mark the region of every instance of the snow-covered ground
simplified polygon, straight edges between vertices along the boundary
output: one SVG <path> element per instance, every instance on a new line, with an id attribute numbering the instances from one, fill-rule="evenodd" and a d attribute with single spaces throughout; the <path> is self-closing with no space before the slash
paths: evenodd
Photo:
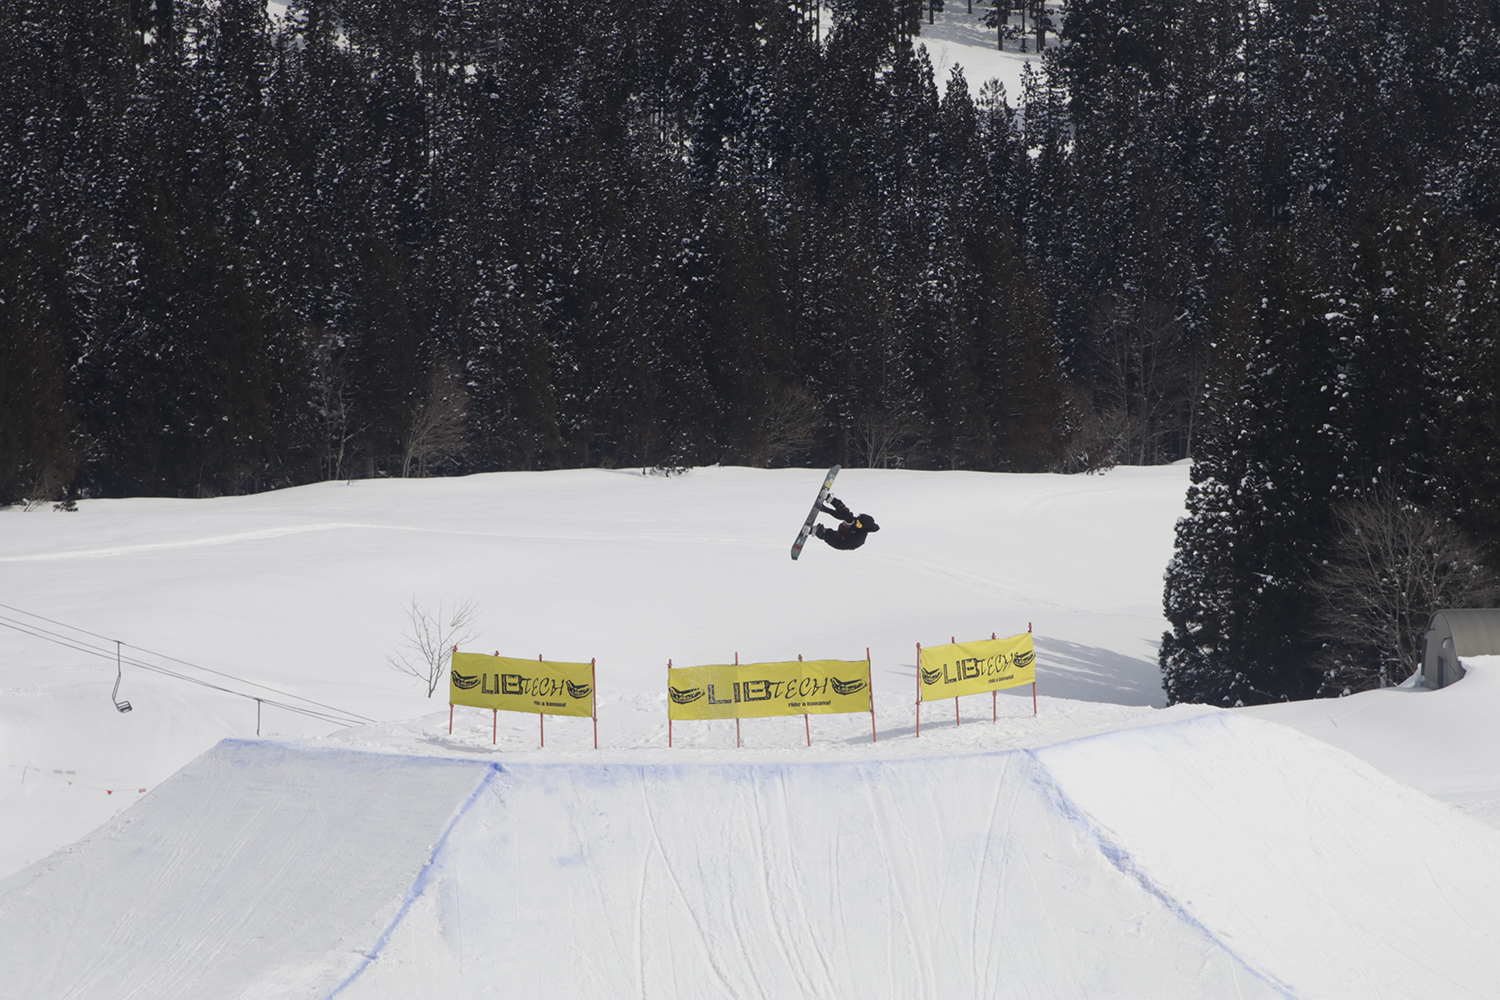
<path id="1" fill-rule="evenodd" d="M 997 30 L 984 27 L 980 21 L 989 8 L 976 3 L 971 14 L 965 2 L 948 0 L 943 11 L 934 14 L 932 25 L 923 19 L 920 35 L 912 39 L 914 46 L 926 46 L 940 94 L 946 91 L 952 66 L 962 66 L 971 95 L 977 96 L 984 82 L 994 79 L 1004 85 L 1007 97 L 1012 107 L 1018 106 L 1022 91 L 1021 81 L 1024 67 L 1029 64 L 1037 71 L 1041 70 L 1034 33 L 1025 39 L 1026 51 L 1020 51 L 1020 40 L 1008 40 L 1003 49 L 997 47 Z M 1047 40 L 1049 46 L 1056 43 L 1056 34 L 1049 33 Z M 1061 23 L 1061 15 L 1054 10 L 1053 22 Z"/>
<path id="2" fill-rule="evenodd" d="M 77 512 L 0 510 L 0 621 L 69 637 L 74 649 L 6 628 L 0 640 L 0 997 L 621 996 L 1495 996 L 1500 982 L 1488 949 L 1500 930 L 1500 831 L 1500 766 L 1500 661 L 1472 660 L 1466 679 L 1440 693 L 1408 689 L 1233 712 L 1163 704 L 1155 661 L 1162 581 L 1189 473 L 1183 465 L 1072 477 L 845 470 L 835 492 L 883 525 L 862 551 L 841 554 L 814 542 L 795 564 L 787 551 L 822 472 L 709 468 L 671 477 L 602 470 L 323 484 L 235 499 L 82 501 Z M 474 597 L 481 616 L 470 650 L 598 662 L 600 751 L 587 719 L 548 719 L 543 750 L 534 716 L 501 716 L 460 707 L 451 736 L 446 702 L 388 666 L 413 598 L 433 606 Z M 733 722 L 678 723 L 666 748 L 665 668 L 674 664 L 860 656 L 871 652 L 879 742 L 866 716 L 814 717 L 808 748 L 801 719 L 746 720 L 738 750 Z M 925 706 L 920 740 L 914 734 L 915 645 L 1023 631 L 1035 625 L 1039 688 L 985 699 Z M 265 704 L 256 739 L 257 698 L 374 721 L 348 728 Z M 120 714 L 111 702 L 114 640 L 125 642 Z M 158 665 L 230 691 L 197 686 L 136 664 Z"/>
<path id="3" fill-rule="evenodd" d="M 949 1 L 943 10 L 933 15 L 933 24 L 922 22 L 920 35 L 913 38 L 913 45 L 927 47 L 939 92 L 946 91 L 952 65 L 962 65 L 972 95 L 977 95 L 982 85 L 992 78 L 1004 84 L 1011 105 L 1016 107 L 1021 93 L 1021 78 L 1024 66 L 1039 59 L 1034 33 L 1026 37 L 1026 52 L 1021 52 L 1019 40 L 1009 40 L 1002 50 L 997 44 L 997 31 L 983 26 L 981 22 L 989 7 L 975 3 L 971 12 L 967 3 Z M 286 4 L 270 0 L 266 6 L 272 20 L 279 23 L 286 17 Z M 826 4 L 821 10 L 822 31 L 826 34 L 831 29 L 833 21 L 831 9 Z M 1061 24 L 1060 8 L 1051 3 L 1054 24 Z M 1056 34 L 1048 34 L 1048 45 L 1055 43 Z"/>
<path id="4" fill-rule="evenodd" d="M 1252 707 L 1238 711 L 1290 726 L 1365 760 L 1382 771 L 1494 827 L 1500 828 L 1500 656 L 1478 656 L 1464 660 L 1468 673 L 1462 682 L 1434 692 L 1415 685 L 1415 676 L 1400 686 L 1335 700 L 1318 700 Z"/>
<path id="5" fill-rule="evenodd" d="M 601 743 L 606 748 L 665 747 L 665 666 L 745 660 L 872 657 L 880 728 L 896 738 L 914 728 L 915 644 L 1037 630 L 1042 699 L 1074 699 L 1032 719 L 1029 690 L 1000 705 L 1045 731 L 1075 710 L 1109 723 L 1128 706 L 1162 705 L 1154 648 L 1161 631 L 1160 581 L 1186 481 L 1186 469 L 1118 470 L 1102 477 L 1007 477 L 969 473 L 842 472 L 838 493 L 884 525 L 857 554 L 816 547 L 792 563 L 789 546 L 821 479 L 821 472 L 713 468 L 667 479 L 630 470 L 491 475 L 447 480 L 338 482 L 232 499 L 83 501 L 76 512 L 0 510 L 0 603 L 125 642 L 125 654 L 254 696 L 284 697 L 139 652 L 144 647 L 393 725 L 359 737 L 368 744 L 403 746 L 414 718 L 438 712 L 447 746 L 445 701 L 386 665 L 407 625 L 403 610 L 413 597 L 432 607 L 474 597 L 481 612 L 472 650 L 598 662 Z M 110 704 L 115 662 L 0 629 L 3 788 L 0 806 L 13 819 L 0 839 L 0 874 L 76 839 L 223 737 L 256 735 L 257 703 L 126 665 L 119 695 L 134 711 L 118 714 Z M 801 720 L 764 720 L 743 726 L 746 745 L 790 753 L 802 736 Z M 868 719 L 826 716 L 812 728 L 819 749 L 868 742 Z M 325 735 L 333 726 L 264 705 L 260 733 L 280 737 Z M 677 726 L 678 747 L 733 747 L 733 725 L 725 722 Z M 484 712 L 460 709 L 453 746 L 490 747 L 492 719 Z M 591 728 L 579 719 L 548 724 L 549 754 L 591 746 Z M 502 750 L 529 751 L 537 743 L 535 718 L 502 719 Z M 0 607 L 0 620 L 29 623 L 115 651 L 113 645 Z M 923 740 L 953 726 L 952 711 L 932 708 Z M 964 709 L 972 719 L 991 717 L 990 700 L 979 697 Z M 958 735 L 979 740 L 979 726 Z"/>

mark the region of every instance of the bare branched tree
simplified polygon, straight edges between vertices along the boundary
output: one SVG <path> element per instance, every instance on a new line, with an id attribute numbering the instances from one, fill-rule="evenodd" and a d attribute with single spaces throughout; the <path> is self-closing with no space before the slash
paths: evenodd
<path id="1" fill-rule="evenodd" d="M 1310 586 L 1318 605 L 1313 636 L 1324 641 L 1325 692 L 1353 692 L 1400 682 L 1417 670 L 1421 636 L 1431 613 L 1438 609 L 1487 606 L 1500 597 L 1500 579 L 1485 564 L 1482 550 L 1455 526 L 1388 493 L 1335 508 L 1338 531 L 1322 571 Z"/>
<path id="2" fill-rule="evenodd" d="M 1101 418 L 1115 442 L 1116 457 L 1121 463 L 1136 465 L 1157 463 L 1164 439 L 1175 430 L 1183 399 L 1189 392 L 1190 371 L 1184 339 L 1183 316 L 1177 315 L 1169 304 L 1154 299 L 1134 300 L 1118 294 L 1106 297 L 1096 309 L 1095 365 L 1099 374 L 1096 403 L 1101 407 Z"/>
<path id="3" fill-rule="evenodd" d="M 1090 474 L 1109 470 L 1117 464 L 1114 433 L 1095 408 L 1088 394 L 1077 385 L 1066 385 L 1064 403 L 1068 431 L 1066 456 L 1057 471 L 1069 473 L 1084 472 Z"/>
<path id="4" fill-rule="evenodd" d="M 919 433 L 915 422 L 901 414 L 885 410 L 865 410 L 856 419 L 853 427 L 855 443 L 867 468 L 889 468 L 892 460 L 903 459 L 916 443 Z"/>
<path id="5" fill-rule="evenodd" d="M 413 412 L 403 451 L 402 477 L 426 476 L 430 470 L 455 457 L 465 449 L 468 396 L 456 367 L 449 363 L 437 365 L 430 376 L 424 400 Z"/>
<path id="6" fill-rule="evenodd" d="M 71 479 L 71 475 L 54 463 L 44 463 L 37 469 L 29 485 L 25 488 L 22 503 L 24 510 L 29 511 L 48 503 L 62 500 Z"/>
<path id="7" fill-rule="evenodd" d="M 313 384 L 323 438 L 321 459 L 325 477 L 332 480 L 342 479 L 350 470 L 354 442 L 368 430 L 367 425 L 354 421 L 352 381 L 348 371 L 344 338 L 335 332 L 313 326 L 305 332 L 312 364 Z"/>
<path id="8" fill-rule="evenodd" d="M 398 651 L 387 658 L 392 668 L 415 677 L 426 685 L 429 699 L 443 678 L 452 648 L 474 639 L 474 627 L 478 614 L 477 602 L 472 597 L 461 601 L 449 611 L 441 601 L 435 614 L 413 598 L 407 609 L 409 627 L 398 643 Z"/>
<path id="9" fill-rule="evenodd" d="M 782 386 L 772 391 L 766 416 L 766 465 L 776 465 L 785 461 L 797 459 L 811 450 L 816 433 L 826 422 L 820 407 L 810 392 L 796 386 Z"/>

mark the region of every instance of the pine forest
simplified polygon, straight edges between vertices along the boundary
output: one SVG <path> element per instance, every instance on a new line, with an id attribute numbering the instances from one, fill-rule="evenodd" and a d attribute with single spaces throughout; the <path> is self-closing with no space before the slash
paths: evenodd
<path id="1" fill-rule="evenodd" d="M 946 0 L 1005 32 L 1024 22 L 1044 51 L 1017 90 L 934 70 L 920 33 L 944 0 L 294 0 L 273 15 L 262 0 L 0 0 L 0 504 L 145 495 L 207 497 L 334 479 L 587 467 L 828 466 L 1074 473 L 1193 459 L 1192 485 L 1166 581 L 1162 673 L 1168 699 L 1229 705 L 1344 693 L 1404 679 L 1414 653 L 1401 645 L 1432 608 L 1500 600 L 1500 1 L 1464 0 Z"/>

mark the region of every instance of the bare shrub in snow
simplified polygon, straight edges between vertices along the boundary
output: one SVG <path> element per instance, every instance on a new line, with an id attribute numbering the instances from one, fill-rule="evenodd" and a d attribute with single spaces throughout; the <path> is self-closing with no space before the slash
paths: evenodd
<path id="1" fill-rule="evenodd" d="M 856 449 L 867 468 L 889 468 L 894 460 L 900 466 L 909 452 L 918 442 L 920 431 L 915 421 L 901 413 L 871 408 L 860 414 L 854 422 L 853 436 Z"/>
<path id="2" fill-rule="evenodd" d="M 393 669 L 412 676 L 425 683 L 429 699 L 443 678 L 452 648 L 475 638 L 474 626 L 478 616 L 477 601 L 473 598 L 464 599 L 448 611 L 441 601 L 436 612 L 432 612 L 414 598 L 407 609 L 409 627 L 398 643 L 398 651 L 387 658 Z"/>
<path id="3" fill-rule="evenodd" d="M 1455 526 L 1388 493 L 1377 497 L 1344 504 L 1333 510 L 1339 528 L 1321 572 L 1309 587 L 1319 606 L 1315 614 L 1313 637 L 1323 640 L 1324 693 L 1347 693 L 1398 683 L 1417 671 L 1421 637 L 1431 612 L 1441 609 L 1485 606 L 1500 598 L 1500 579 L 1486 566 L 1482 550 Z"/>
<path id="4" fill-rule="evenodd" d="M 456 367 L 446 363 L 436 367 L 430 376 L 425 399 L 414 411 L 404 445 L 402 467 L 402 477 L 424 476 L 443 463 L 458 456 L 464 450 L 467 419 L 468 396 Z"/>
<path id="5" fill-rule="evenodd" d="M 827 424 L 823 413 L 812 393 L 797 386 L 781 386 L 771 394 L 766 417 L 765 453 L 754 464 L 762 466 L 775 466 L 804 457 L 812 451 L 816 433 Z"/>
<path id="6" fill-rule="evenodd" d="M 54 464 L 43 464 L 34 475 L 30 484 L 24 492 L 24 496 L 21 502 L 25 510 L 30 511 L 51 502 L 62 500 L 72 476 L 65 470 Z"/>

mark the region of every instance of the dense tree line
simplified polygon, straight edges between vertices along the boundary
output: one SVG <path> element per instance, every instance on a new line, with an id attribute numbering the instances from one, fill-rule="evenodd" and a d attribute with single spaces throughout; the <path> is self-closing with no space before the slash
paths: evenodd
<path id="1" fill-rule="evenodd" d="M 1492 0 L 1086 0 L 974 5 L 999 38 L 1056 41 L 1017 94 L 935 78 L 919 33 L 938 5 L 927 0 L 581 0 L 561 5 L 509 0 L 296 0 L 274 21 L 258 0 L 0 0 L 0 499 L 83 495 L 210 495 L 337 477 L 605 465 L 854 463 L 1030 471 L 1195 459 L 1189 505 L 1167 581 L 1162 671 L 1169 698 L 1234 704 L 1368 684 L 1371 629 L 1334 629 L 1354 524 L 1377 502 L 1431 527 L 1424 558 L 1469 551 L 1478 573 L 1500 543 L 1500 252 L 1500 14 Z"/>
<path id="2" fill-rule="evenodd" d="M 35 4 L 5 4 L 3 187 L 7 408 L 0 426 L 4 498 L 66 488 L 94 495 L 231 492 L 334 476 L 593 465 L 900 461 L 921 466 L 1032 470 L 1064 465 L 1069 424 L 1062 371 L 1038 276 L 1024 258 L 1001 186 L 1025 163 L 1013 115 L 998 97 L 976 105 L 962 81 L 941 99 L 924 52 L 910 45 L 920 5 L 867 0 L 837 4 L 832 32 L 814 31 L 810 4 L 584 0 L 561 7 L 490 0 L 406 4 L 305 0 L 274 22 L 256 0 Z"/>
<path id="3" fill-rule="evenodd" d="M 1402 679 L 1390 644 L 1370 637 L 1420 634 L 1429 611 L 1448 602 L 1491 600 L 1495 543 L 1500 542 L 1500 38 L 1496 4 L 1325 0 L 1075 1 L 1057 69 L 1071 101 L 1074 220 L 1095 220 L 1093 231 L 1051 226 L 1033 250 L 1076 365 L 1108 375 L 1121 358 L 1144 359 L 1170 346 L 1166 365 L 1195 388 L 1183 402 L 1204 417 L 1167 424 L 1167 434 L 1193 430 L 1194 472 L 1164 601 L 1171 626 L 1161 651 L 1164 685 L 1170 699 L 1229 704 L 1338 693 Z M 1149 435 L 1153 365 L 1136 359 L 1138 410 Z M 1369 565 L 1376 527 L 1408 539 Z"/>

